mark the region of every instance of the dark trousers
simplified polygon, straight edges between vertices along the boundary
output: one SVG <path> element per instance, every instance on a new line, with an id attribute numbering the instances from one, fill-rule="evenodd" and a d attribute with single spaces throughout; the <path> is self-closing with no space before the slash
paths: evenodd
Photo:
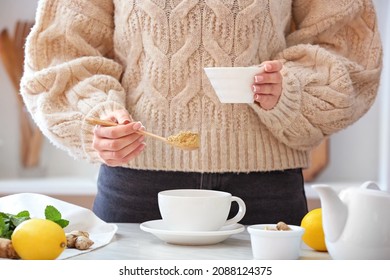
<path id="1" fill-rule="evenodd" d="M 93 209 L 96 215 L 106 222 L 117 222 L 140 223 L 161 218 L 158 206 L 157 192 L 169 189 L 192 188 L 210 189 L 228 192 L 243 199 L 246 204 L 247 210 L 245 216 L 239 223 L 246 225 L 264 223 L 275 223 L 282 221 L 294 225 L 300 225 L 301 220 L 308 210 L 304 187 L 302 169 L 293 169 L 281 171 L 242 173 L 207 173 L 152 171 L 138 170 L 102 165 L 99 172 L 98 183 L 98 190 Z M 237 212 L 237 204 L 233 203 L 231 209 L 230 217 Z"/>

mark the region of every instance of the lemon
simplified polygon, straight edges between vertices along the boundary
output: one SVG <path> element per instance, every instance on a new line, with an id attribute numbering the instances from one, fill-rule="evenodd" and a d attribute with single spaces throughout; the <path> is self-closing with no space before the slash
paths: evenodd
<path id="1" fill-rule="evenodd" d="M 15 250 L 21 259 L 30 260 L 51 260 L 55 259 L 63 252 L 66 247 L 67 242 L 65 233 L 61 226 L 51 220 L 43 219 L 33 218 L 23 222 L 16 227 L 11 237 L 12 244 Z"/>
<path id="2" fill-rule="evenodd" d="M 326 252 L 327 250 L 325 242 L 325 238 L 323 229 L 322 220 L 322 208 L 317 208 L 308 212 L 303 218 L 301 222 L 301 226 L 305 229 L 302 239 L 306 245 L 313 249 L 317 251 L 322 251 Z"/>

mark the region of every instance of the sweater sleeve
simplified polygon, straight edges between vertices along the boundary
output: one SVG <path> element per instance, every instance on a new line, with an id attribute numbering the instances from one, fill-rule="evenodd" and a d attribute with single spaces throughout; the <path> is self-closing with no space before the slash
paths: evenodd
<path id="1" fill-rule="evenodd" d="M 21 93 L 26 105 L 34 120 L 47 138 L 56 146 L 66 151 L 75 158 L 86 159 L 94 163 L 99 159 L 97 154 L 92 147 L 93 127 L 85 122 L 85 117 L 101 117 L 111 111 L 124 108 L 125 100 L 124 91 L 119 81 L 123 68 L 111 58 L 113 53 L 113 5 L 111 0 L 96 0 L 92 1 L 82 0 L 39 0 L 35 23 L 26 41 L 24 73 L 21 82 Z"/>
<path id="2" fill-rule="evenodd" d="M 324 1 L 318 0 L 294 0 L 292 8 L 292 16 L 295 26 L 294 31 L 287 36 L 287 47 L 272 58 L 282 60 L 284 64 L 282 71 L 283 81 L 282 88 L 282 94 L 277 105 L 272 110 L 266 111 L 255 104 L 251 105 L 268 129 L 281 141 L 292 148 L 302 150 L 309 150 L 316 146 L 326 137 L 349 126 L 355 122 L 367 112 L 375 100 L 379 84 L 382 64 L 382 47 L 378 29 L 375 11 L 371 0 Z"/>

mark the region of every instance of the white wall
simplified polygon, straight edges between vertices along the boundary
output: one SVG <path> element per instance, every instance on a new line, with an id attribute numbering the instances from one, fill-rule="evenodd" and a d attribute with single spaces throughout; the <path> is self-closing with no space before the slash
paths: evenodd
<path id="1" fill-rule="evenodd" d="M 344 181 L 361 182 L 367 180 L 379 180 L 379 162 L 383 162 L 382 150 L 390 144 L 382 142 L 381 126 L 389 124 L 388 115 L 382 113 L 383 106 L 380 105 L 385 88 L 381 87 L 381 91 L 372 109 L 357 123 L 333 136 L 330 141 L 331 150 L 330 155 L 331 163 L 316 181 L 329 182 L 337 182 Z M 27 176 L 26 172 L 20 169 L 19 158 L 17 107 L 12 87 L 2 65 L 0 65 L 0 172 L 0 179 L 16 177 L 22 175 Z M 73 160 L 62 151 L 54 148 L 51 144 L 46 142 L 44 147 L 43 172 L 50 176 L 72 175 L 77 176 L 94 176 L 97 168 L 84 162 L 78 162 Z M 0 0 L 0 29 L 5 27 L 13 29 L 14 23 L 19 19 L 33 19 L 34 17 L 37 0 Z M 377 7 L 381 30 L 385 31 L 386 12 L 390 3 L 385 0 L 376 0 L 375 3 Z M 36 170 L 37 174 L 43 170 Z"/>
<path id="2" fill-rule="evenodd" d="M 381 114 L 380 117 L 381 124 L 380 129 L 380 134 L 381 136 L 379 146 L 380 151 L 379 172 L 379 183 L 382 188 L 390 192 L 390 78 L 390 53 L 385 51 L 384 56 L 384 67 L 382 75 L 382 83 L 380 101 Z M 386 50 L 390 50 L 390 29 L 388 28 L 390 25 L 390 17 L 388 16 L 390 13 L 390 2 L 383 0 L 381 2 L 380 10 L 378 7 L 378 13 L 381 17 L 381 28 L 384 46 Z"/>

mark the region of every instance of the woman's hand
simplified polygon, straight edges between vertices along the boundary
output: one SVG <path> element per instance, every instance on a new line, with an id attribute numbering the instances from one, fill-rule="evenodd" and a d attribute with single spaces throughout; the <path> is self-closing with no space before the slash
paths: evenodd
<path id="1" fill-rule="evenodd" d="M 266 61 L 261 64 L 264 68 L 264 72 L 255 76 L 254 81 L 252 88 L 254 95 L 255 102 L 257 102 L 264 110 L 269 110 L 274 108 L 278 102 L 282 91 L 282 76 L 280 72 L 283 66 L 281 62 L 277 60 L 272 61 Z"/>
<path id="2" fill-rule="evenodd" d="M 93 147 L 98 153 L 101 159 L 109 166 L 119 166 L 125 164 L 139 155 L 144 149 L 146 145 L 144 142 L 144 136 L 136 133 L 136 131 L 143 128 L 141 122 L 133 122 L 127 111 L 122 110 L 116 111 L 110 114 L 106 119 L 117 122 L 120 125 L 110 127 L 96 126 L 94 130 Z"/>

